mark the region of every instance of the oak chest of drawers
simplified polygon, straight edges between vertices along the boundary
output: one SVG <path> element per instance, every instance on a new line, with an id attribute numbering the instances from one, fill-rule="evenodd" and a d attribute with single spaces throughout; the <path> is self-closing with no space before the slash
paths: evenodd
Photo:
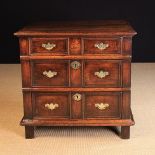
<path id="1" fill-rule="evenodd" d="M 120 134 L 122 138 L 129 138 L 130 132 L 130 126 L 134 124 L 130 106 L 131 67 L 132 38 L 136 33 L 126 21 L 113 21 L 98 21 L 54 22 L 41 23 L 28 26 L 15 33 L 19 38 L 20 46 L 22 75 L 22 79 L 24 112 L 24 116 L 21 122 L 21 125 L 25 126 L 25 134 L 26 138 L 34 138 L 34 127 L 37 126 L 120 126 L 122 130 Z"/>

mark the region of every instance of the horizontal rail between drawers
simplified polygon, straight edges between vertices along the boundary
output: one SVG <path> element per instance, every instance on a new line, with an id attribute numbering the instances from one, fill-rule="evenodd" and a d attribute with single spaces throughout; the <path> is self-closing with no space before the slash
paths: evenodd
<path id="1" fill-rule="evenodd" d="M 42 91 L 48 92 L 55 91 L 62 91 L 63 92 L 74 91 L 78 92 L 76 91 L 82 92 L 82 91 L 86 92 L 97 91 L 130 91 L 130 88 L 47 88 L 43 87 L 45 88 L 22 88 L 23 91 L 39 91 L 37 92 Z"/>
<path id="2" fill-rule="evenodd" d="M 20 56 L 20 59 L 23 60 L 31 60 L 42 59 L 40 60 L 47 59 L 131 59 L 131 56 L 129 55 L 113 55 L 107 54 L 109 55 L 85 55 L 77 56 L 73 55 L 75 56 L 69 55 L 65 55 L 61 56 L 63 55 L 57 56 L 48 56 L 50 55 L 46 56 L 43 55 L 39 56 L 34 55 L 32 56 Z"/>

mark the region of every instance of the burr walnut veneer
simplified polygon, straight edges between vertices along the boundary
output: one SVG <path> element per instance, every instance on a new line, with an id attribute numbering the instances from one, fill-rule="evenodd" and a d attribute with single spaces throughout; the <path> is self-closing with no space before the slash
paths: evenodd
<path id="1" fill-rule="evenodd" d="M 121 126 L 121 137 L 125 139 L 130 137 L 130 126 L 134 124 L 130 106 L 131 67 L 132 38 L 136 33 L 126 21 L 107 21 L 87 21 L 65 22 L 54 22 L 40 23 L 28 26 L 15 33 L 19 38 L 20 46 L 22 75 L 22 79 L 24 110 L 24 116 L 20 124 L 25 126 L 25 132 L 26 138 L 34 138 L 34 127 L 37 126 Z"/>

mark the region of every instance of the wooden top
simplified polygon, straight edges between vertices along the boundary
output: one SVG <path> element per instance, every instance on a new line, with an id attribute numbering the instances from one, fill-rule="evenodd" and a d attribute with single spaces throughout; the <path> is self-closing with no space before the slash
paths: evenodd
<path id="1" fill-rule="evenodd" d="M 127 35 L 132 36 L 136 34 L 136 33 L 134 30 L 127 21 L 119 20 L 102 20 L 98 21 L 68 21 L 62 22 L 58 21 L 56 22 L 52 22 L 36 23 L 29 26 L 27 26 L 15 33 L 14 34 L 14 35 L 21 36 L 42 36 L 47 35 L 45 36 L 56 35 L 112 35 L 125 36 Z"/>

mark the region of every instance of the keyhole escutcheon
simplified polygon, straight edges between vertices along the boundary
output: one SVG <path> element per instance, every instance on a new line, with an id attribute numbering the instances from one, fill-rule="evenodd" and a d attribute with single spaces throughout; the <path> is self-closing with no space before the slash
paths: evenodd
<path id="1" fill-rule="evenodd" d="M 81 99 L 81 94 L 77 93 L 73 95 L 73 99 L 76 101 L 80 101 Z"/>
<path id="2" fill-rule="evenodd" d="M 81 65 L 80 62 L 76 61 L 74 61 L 71 63 L 71 67 L 74 69 L 79 69 Z"/>

